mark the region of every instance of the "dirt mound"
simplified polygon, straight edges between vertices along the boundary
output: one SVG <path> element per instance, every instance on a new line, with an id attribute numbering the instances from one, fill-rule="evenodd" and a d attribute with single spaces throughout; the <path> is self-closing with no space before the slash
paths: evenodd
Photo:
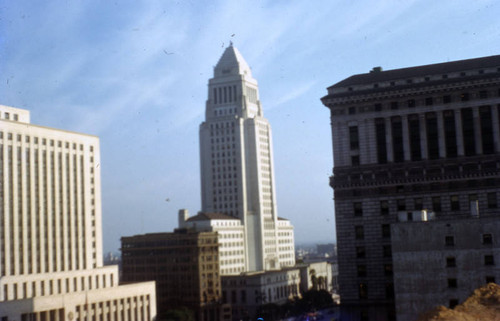
<path id="1" fill-rule="evenodd" d="M 490 283 L 475 290 L 471 296 L 463 303 L 451 309 L 441 306 L 438 307 L 421 315 L 418 321 L 490 321 L 500 321 L 500 286 L 494 283 Z"/>

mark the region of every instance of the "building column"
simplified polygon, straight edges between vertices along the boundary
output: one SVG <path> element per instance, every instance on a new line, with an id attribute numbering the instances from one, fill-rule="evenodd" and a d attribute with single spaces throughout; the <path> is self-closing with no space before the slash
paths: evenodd
<path id="1" fill-rule="evenodd" d="M 477 155 L 481 155 L 483 153 L 482 146 L 481 123 L 480 125 L 479 107 L 475 106 L 476 107 L 472 107 L 473 115 L 474 127 L 475 143 L 476 147 L 475 150 Z"/>
<path id="2" fill-rule="evenodd" d="M 493 136 L 495 148 L 495 152 L 500 152 L 500 129 L 499 118 L 498 107 L 493 105 L 492 107 L 491 105 L 491 113 L 493 128 Z"/>
<path id="3" fill-rule="evenodd" d="M 387 118 L 384 118 L 386 131 L 386 146 L 387 158 L 387 162 L 390 163 L 394 161 L 393 153 L 392 140 L 392 131 L 391 120 L 389 117 L 385 117 Z"/>
<path id="4" fill-rule="evenodd" d="M 401 116 L 402 126 L 403 141 L 404 155 L 404 160 L 407 161 L 411 160 L 410 145 L 409 137 L 408 124 L 408 115 L 403 115 Z"/>
<path id="5" fill-rule="evenodd" d="M 456 141 L 457 143 L 457 155 L 460 156 L 464 156 L 464 146 L 463 133 L 462 122 L 461 111 L 460 109 L 458 110 L 454 110 L 455 118 Z"/>
<path id="6" fill-rule="evenodd" d="M 420 132 L 420 136 L 421 154 L 422 159 L 428 159 L 427 140 L 426 128 L 425 113 L 421 113 L 420 115 L 419 113 Z"/>
<path id="7" fill-rule="evenodd" d="M 443 113 L 444 112 L 440 111 L 436 113 L 437 118 L 438 134 L 439 154 L 440 159 L 441 158 L 445 158 L 446 156 L 445 135 L 444 126 Z"/>

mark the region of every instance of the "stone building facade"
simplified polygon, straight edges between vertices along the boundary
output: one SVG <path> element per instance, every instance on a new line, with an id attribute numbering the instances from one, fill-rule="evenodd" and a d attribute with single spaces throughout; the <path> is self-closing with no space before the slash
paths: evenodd
<path id="1" fill-rule="evenodd" d="M 254 320 L 258 315 L 256 314 L 259 308 L 269 303 L 280 305 L 285 303 L 290 299 L 300 296 L 300 268 L 285 268 L 275 271 L 270 271 L 248 272 L 238 275 L 222 276 L 222 297 L 223 303 L 231 304 L 233 320 Z"/>
<path id="2" fill-rule="evenodd" d="M 118 266 L 103 266 L 101 212 L 100 156 L 99 137 L 30 124 L 30 111 L 0 105 L 0 320 L 38 320 L 52 321 L 65 320 L 153 320 L 156 316 L 156 307 L 154 281 L 137 284 L 119 285 Z"/>
<path id="3" fill-rule="evenodd" d="M 122 278 L 124 282 L 156 281 L 158 318 L 162 318 L 168 310 L 175 309 L 183 306 L 195 311 L 197 320 L 204 321 L 210 321 L 221 320 L 220 312 L 221 284 L 219 270 L 219 248 L 217 232 L 201 232 L 185 229 L 179 229 L 171 233 L 152 233 L 121 238 L 122 246 Z"/>
<path id="4" fill-rule="evenodd" d="M 322 98 L 322 103 L 330 109 L 333 141 L 334 168 L 330 183 L 334 190 L 339 268 L 339 284 L 342 304 L 355 307 L 352 317 L 364 320 L 390 320 L 395 318 L 394 288 L 391 225 L 397 221 L 398 212 L 428 210 L 434 212 L 437 218 L 453 219 L 470 216 L 470 201 L 478 201 L 479 212 L 485 217 L 497 215 L 500 180 L 500 128 L 499 124 L 500 82 L 500 55 L 474 59 L 384 71 L 378 66 L 370 72 L 352 76 L 328 88 L 328 95 Z"/>
<path id="5" fill-rule="evenodd" d="M 391 234 L 394 265 L 393 269 L 396 299 L 396 306 L 398 321 L 414 321 L 415 317 L 440 305 L 452 308 L 469 297 L 474 290 L 490 282 L 499 282 L 500 278 L 500 218 L 484 218 L 479 215 L 467 218 L 420 221 L 407 221 L 392 224 Z"/>

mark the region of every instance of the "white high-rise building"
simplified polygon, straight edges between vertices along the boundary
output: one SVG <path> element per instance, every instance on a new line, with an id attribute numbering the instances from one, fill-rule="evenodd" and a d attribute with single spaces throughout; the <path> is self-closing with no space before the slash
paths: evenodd
<path id="1" fill-rule="evenodd" d="M 205 120 L 200 126 L 201 181 L 202 187 L 202 213 L 222 213 L 240 220 L 244 228 L 245 258 L 245 271 L 271 270 L 295 264 L 293 234 L 293 228 L 289 221 L 277 217 L 276 199 L 273 164 L 271 129 L 268 119 L 264 118 L 260 101 L 257 81 L 253 77 L 249 67 L 238 50 L 231 44 L 224 52 L 214 69 L 214 76 L 209 81 Z"/>
<path id="2" fill-rule="evenodd" d="M 0 321 L 44 320 L 48 321 L 77 320 L 153 320 L 156 314 L 155 282 L 149 282 L 119 286 L 118 266 L 102 266 L 102 241 L 99 137 L 30 124 L 30 111 L 0 105 Z"/>

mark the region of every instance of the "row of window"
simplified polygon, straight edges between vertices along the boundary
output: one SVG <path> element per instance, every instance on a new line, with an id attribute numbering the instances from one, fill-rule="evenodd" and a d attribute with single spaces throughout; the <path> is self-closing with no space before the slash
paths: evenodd
<path id="1" fill-rule="evenodd" d="M 355 252 L 356 258 L 361 259 L 366 258 L 367 255 L 365 246 L 356 246 L 355 248 Z M 382 256 L 385 258 L 391 258 L 392 256 L 392 248 L 390 244 L 385 244 L 387 245 L 383 245 L 381 249 L 382 253 Z"/>
<path id="2" fill-rule="evenodd" d="M 38 296 L 50 295 L 95 289 L 105 288 L 109 286 L 115 286 L 115 281 L 113 273 L 108 275 L 100 275 L 84 277 L 84 276 L 79 277 L 65 278 L 54 280 L 47 280 L 37 281 L 9 284 L 4 284 L 3 288 L 4 300 L 18 300 Z"/>
<path id="3" fill-rule="evenodd" d="M 405 199 L 397 199 L 392 202 L 388 200 L 381 200 L 379 203 L 379 211 L 381 215 L 388 215 L 390 211 L 390 203 L 393 204 L 391 209 L 399 212 L 408 210 L 410 208 L 406 205 L 411 200 Z M 459 195 L 451 195 L 448 197 L 449 207 L 449 211 L 460 211 L 464 206 L 462 198 L 462 203 Z M 440 213 L 443 210 L 442 203 L 444 196 L 435 196 L 430 198 L 430 209 L 434 212 Z M 486 204 L 488 209 L 494 209 L 498 208 L 497 192 L 490 192 L 485 194 L 486 198 Z M 363 202 L 353 202 L 352 204 L 353 210 L 354 217 L 360 217 L 364 215 Z M 413 210 L 419 211 L 424 209 L 424 198 L 413 198 Z M 468 201 L 467 205 L 469 205 L 463 209 L 470 210 L 470 203 L 478 201 L 478 194 L 468 194 Z"/>
<path id="4" fill-rule="evenodd" d="M 3 119 L 10 120 L 11 116 L 10 118 L 10 113 L 8 112 L 4 112 L 4 114 Z M 12 120 L 17 121 L 18 121 L 19 117 L 19 115 L 15 113 L 14 112 Z"/>
<path id="5" fill-rule="evenodd" d="M 55 146 L 56 141 L 57 143 L 57 147 L 58 147 L 62 148 L 63 144 L 63 141 L 43 138 L 39 139 L 39 137 L 33 137 L 33 143 L 38 145 L 40 140 L 41 141 L 41 145 L 46 146 L 48 142 L 51 147 Z M 81 144 L 66 142 L 64 142 L 64 144 L 65 148 L 69 149 L 71 145 L 73 150 L 76 150 L 78 145 L 79 150 L 83 151 L 85 145 Z M 21 142 L 22 140 L 22 136 L 24 136 L 20 134 L 14 135 L 13 133 L 7 132 L 7 140 L 13 140 L 15 135 L 17 142 Z M 31 140 L 31 136 L 25 135 L 25 142 L 30 144 Z M 0 139 L 4 139 L 4 132 L 0 130 Z M 90 153 L 91 152 L 95 151 L 94 150 L 93 146 L 89 146 Z"/>
<path id="6" fill-rule="evenodd" d="M 367 272 L 367 266 L 364 264 L 358 264 L 357 267 L 357 276 L 361 278 L 367 277 L 368 273 Z M 383 265 L 384 276 L 392 277 L 393 275 L 393 267 L 392 263 L 387 263 Z"/>
<path id="7" fill-rule="evenodd" d="M 212 93 L 212 99 L 214 104 L 218 104 L 231 102 L 235 102 L 237 99 L 236 85 L 232 85 L 234 86 L 227 86 L 215 88 L 213 88 Z"/>
<path id="8" fill-rule="evenodd" d="M 359 295 L 359 299 L 363 300 L 368 299 L 368 287 L 367 283 L 363 282 L 362 282 L 358 284 Z M 386 298 L 389 299 L 394 299 L 394 284 L 391 282 L 385 284 L 385 290 Z"/>
<path id="9" fill-rule="evenodd" d="M 358 240 L 364 240 L 365 236 L 364 227 L 363 225 L 355 225 L 354 227 L 354 231 L 355 239 Z M 388 238 L 388 240 L 391 236 L 391 231 L 390 224 L 382 224 L 381 227 L 381 237 L 384 238 Z"/>
<path id="10" fill-rule="evenodd" d="M 484 265 L 487 266 L 491 266 L 495 265 L 494 255 L 488 254 L 489 255 L 484 255 Z M 453 268 L 457 266 L 456 257 L 452 256 L 450 256 L 446 258 L 446 267 L 449 268 Z"/>
<path id="11" fill-rule="evenodd" d="M 124 299 L 95 303 L 86 303 L 83 305 L 76 305 L 76 312 L 75 321 L 79 321 L 90 320 L 95 321 L 112 320 L 131 320 L 146 321 L 150 320 L 150 300 L 149 295 Z M 47 320 L 56 320 L 57 318 L 52 318 L 47 316 Z M 42 315 L 40 319 L 45 320 L 46 316 Z M 32 320 L 37 318 L 31 318 L 26 320 Z"/>
<path id="12" fill-rule="evenodd" d="M 357 107 L 353 106 L 347 109 L 349 116 L 360 112 L 369 112 L 373 111 L 378 112 L 384 110 L 397 110 L 402 107 L 413 108 L 420 106 L 432 106 L 439 103 L 446 104 L 454 102 L 465 102 L 474 98 L 481 99 L 486 99 L 496 94 L 493 92 L 494 91 L 482 90 L 474 93 L 464 92 L 457 95 L 444 95 L 440 97 L 427 97 L 420 100 L 410 99 L 403 101 L 391 101 L 386 104 L 376 103 L 372 106 Z M 497 93 L 500 97 L 500 88 Z"/>
<path id="13" fill-rule="evenodd" d="M 486 233 L 482 234 L 482 244 L 485 245 L 489 245 L 493 244 L 493 235 L 490 233 Z M 451 247 L 451 246 L 455 246 L 455 237 L 451 235 L 446 235 L 445 238 L 445 245 Z"/>
<path id="14" fill-rule="evenodd" d="M 417 161 L 424 159 L 421 133 L 426 137 L 426 159 L 437 159 L 441 157 L 458 157 L 458 148 L 462 147 L 464 156 L 471 156 L 479 154 L 493 154 L 495 150 L 494 133 L 491 106 L 480 106 L 479 111 L 479 127 L 475 129 L 474 114 L 472 108 L 464 108 L 460 110 L 461 120 L 456 119 L 455 111 L 451 110 L 442 112 L 442 122 L 443 134 L 439 130 L 441 121 L 435 112 L 429 112 L 425 114 L 425 123 L 421 123 L 420 115 L 414 114 L 408 116 L 407 125 L 409 145 L 403 142 L 403 131 L 402 116 L 391 117 L 389 127 L 391 135 L 390 142 L 393 150 L 388 150 L 387 141 L 387 127 L 385 118 L 375 118 L 375 133 L 378 163 L 385 164 L 389 161 L 388 153 L 390 153 L 394 162 L 402 162 L 406 160 Z M 350 150 L 359 150 L 360 146 L 359 131 L 358 126 L 349 126 L 349 132 Z M 350 160 L 353 166 L 360 165 L 360 155 L 352 155 Z M 457 133 L 457 121 L 460 121 L 462 136 L 460 141 Z M 480 132 L 481 144 L 476 146 L 476 130 Z M 444 136 L 444 146 L 440 146 L 440 137 Z M 409 159 L 405 159 L 405 149 L 409 152 Z M 445 152 L 440 156 L 440 147 Z M 500 110 L 500 105 L 496 108 Z M 495 121 L 500 123 L 500 119 Z M 425 132 L 421 131 L 425 128 Z"/>

